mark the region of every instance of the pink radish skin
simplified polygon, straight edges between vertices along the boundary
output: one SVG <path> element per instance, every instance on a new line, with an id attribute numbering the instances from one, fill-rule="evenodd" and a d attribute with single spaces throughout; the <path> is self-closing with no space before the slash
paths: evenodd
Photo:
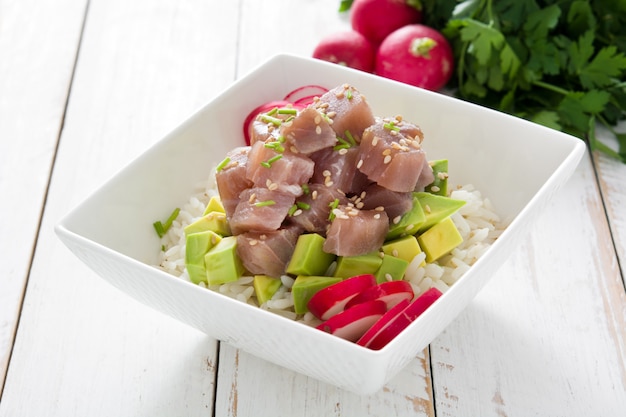
<path id="1" fill-rule="evenodd" d="M 388 323 L 392 320 L 409 305 L 410 301 L 411 300 L 403 299 L 391 308 L 365 332 L 362 337 L 358 339 L 356 343 L 362 346 L 366 346 L 373 338 L 377 336 L 380 331 L 388 325 Z"/>
<path id="2" fill-rule="evenodd" d="M 381 44 L 378 50 L 376 58 L 375 73 L 380 76 L 433 91 L 437 91 L 444 87 L 451 78 L 454 67 L 453 52 L 447 39 L 438 31 L 430 27 L 420 24 L 414 24 L 405 26 L 391 33 Z"/>
<path id="3" fill-rule="evenodd" d="M 377 350 L 381 349 L 386 345 L 409 325 L 414 321 L 431 305 L 443 294 L 438 289 L 433 287 L 422 294 L 412 302 L 403 310 L 388 322 L 365 346 L 372 349 Z"/>
<path id="4" fill-rule="evenodd" d="M 374 70 L 376 50 L 373 44 L 360 33 L 353 31 L 339 31 L 328 35 L 321 39 L 315 48 L 312 55 L 314 58 L 345 66 L 370 73 Z"/>
<path id="5" fill-rule="evenodd" d="M 374 276 L 370 274 L 364 274 L 349 278 L 325 288 L 319 291 L 312 296 L 307 305 L 310 312 L 316 317 L 322 320 L 327 320 L 339 313 L 343 312 L 347 303 L 354 297 L 366 289 L 376 285 L 376 280 Z"/>
<path id="6" fill-rule="evenodd" d="M 414 7 L 407 5 L 405 0 L 355 0 L 352 5 L 350 11 L 351 26 L 353 30 L 360 33 L 371 42 L 377 46 L 392 32 L 406 25 L 420 23 L 422 19 L 422 13 Z"/>
<path id="7" fill-rule="evenodd" d="M 387 304 L 387 309 L 390 309 L 403 300 L 410 301 L 414 296 L 414 292 L 409 282 L 405 281 L 390 281 L 388 282 L 383 282 L 374 286 L 364 290 L 350 300 L 345 307 L 347 309 L 357 304 L 378 299 L 383 301 Z"/>
<path id="8" fill-rule="evenodd" d="M 362 303 L 335 315 L 329 319 L 317 326 L 317 329 L 324 331 L 352 342 L 356 342 L 370 327 L 386 313 L 386 304 L 382 301 L 376 300 L 370 302 Z"/>

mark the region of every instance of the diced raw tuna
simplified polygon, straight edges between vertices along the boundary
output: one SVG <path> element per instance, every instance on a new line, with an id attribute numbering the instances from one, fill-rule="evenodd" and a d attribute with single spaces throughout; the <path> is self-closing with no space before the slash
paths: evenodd
<path id="1" fill-rule="evenodd" d="M 362 96 L 358 90 L 347 84 L 345 84 L 331 89 L 312 104 L 318 110 L 325 113 L 333 122 L 331 126 L 339 137 L 347 140 L 346 133 L 347 130 L 358 143 L 365 129 L 373 124 L 375 120 L 372 110 L 366 100 L 365 96 Z"/>
<path id="2" fill-rule="evenodd" d="M 232 217 L 236 207 L 239 202 L 239 196 L 243 190 L 250 188 L 253 183 L 246 177 L 247 169 L 247 164 L 250 146 L 236 148 L 228 152 L 225 159 L 226 163 L 223 167 L 216 172 L 216 184 L 228 218 Z"/>
<path id="3" fill-rule="evenodd" d="M 370 253 L 381 248 L 384 242 L 385 237 L 389 229 L 389 219 L 387 215 L 384 211 L 374 210 L 360 210 L 354 207 L 345 206 L 341 206 L 333 211 L 335 217 L 332 221 L 327 233 L 323 248 L 325 252 L 331 253 L 341 256 L 352 256 Z"/>
<path id="4" fill-rule="evenodd" d="M 425 187 L 432 183 L 434 180 L 434 175 L 432 167 L 426 159 L 425 157 L 422 164 L 422 170 L 415 187 L 415 191 L 423 191 Z"/>
<path id="5" fill-rule="evenodd" d="M 253 183 L 255 187 L 266 187 L 272 190 L 277 190 L 297 196 L 302 194 L 301 185 L 309 182 L 314 170 L 314 162 L 305 155 L 295 154 L 287 151 L 281 152 L 276 151 L 274 147 L 276 142 L 256 142 L 251 148 L 249 155 L 249 161 L 246 176 Z"/>
<path id="6" fill-rule="evenodd" d="M 388 189 L 377 184 L 372 184 L 365 189 L 362 197 L 357 196 L 358 200 L 353 201 L 357 208 L 359 202 L 363 204 L 361 208 L 367 210 L 373 210 L 379 207 L 383 207 L 390 220 L 402 215 L 412 209 L 413 203 L 412 192 L 396 192 Z"/>
<path id="7" fill-rule="evenodd" d="M 366 176 L 357 169 L 357 163 L 359 159 L 359 151 L 358 147 L 352 147 L 341 150 L 334 150 L 330 148 L 317 152 L 311 155 L 311 159 L 315 161 L 315 167 L 311 182 L 322 184 L 330 188 L 335 188 L 346 194 L 359 192 L 370 183 Z"/>
<path id="8" fill-rule="evenodd" d="M 327 187 L 321 184 L 309 184 L 307 193 L 297 198 L 296 203 L 297 210 L 288 217 L 289 222 L 298 225 L 308 232 L 315 233 L 325 236 L 327 228 L 330 222 L 329 217 L 332 206 L 336 207 L 347 204 L 347 197 L 335 189 Z"/>
<path id="9" fill-rule="evenodd" d="M 253 274 L 279 277 L 285 273 L 285 269 L 293 253 L 295 246 L 297 240 L 302 231 L 296 226 L 292 226 L 282 228 L 276 231 L 266 232 L 247 232 L 237 236 L 237 253 L 247 271 Z"/>
<path id="10" fill-rule="evenodd" d="M 236 235 L 249 231 L 255 231 L 264 232 L 276 230 L 281 226 L 295 200 L 295 196 L 292 194 L 260 187 L 255 187 L 243 191 L 240 196 L 240 200 L 229 223 L 233 234 Z"/>
<path id="11" fill-rule="evenodd" d="M 251 144 L 258 142 L 264 142 L 267 140 L 273 140 L 277 139 L 280 135 L 280 130 L 275 125 L 259 120 L 254 119 L 250 125 L 249 131 L 250 143 Z"/>
<path id="12" fill-rule="evenodd" d="M 307 155 L 325 148 L 331 147 L 335 145 L 337 141 L 335 132 L 330 125 L 326 116 L 322 114 L 312 107 L 307 107 L 298 113 L 296 117 L 281 126 L 281 133 L 286 140 L 286 144 L 291 151 Z"/>
<path id="13" fill-rule="evenodd" d="M 421 146 L 421 137 L 417 132 L 422 132 L 419 128 L 412 124 L 395 119 L 381 119 L 365 130 L 360 147 L 360 159 L 357 164 L 358 169 L 365 174 L 369 179 L 390 190 L 400 192 L 414 191 L 423 172 L 423 164 L 427 164 L 426 155 Z M 430 181 L 432 183 L 432 171 Z"/>

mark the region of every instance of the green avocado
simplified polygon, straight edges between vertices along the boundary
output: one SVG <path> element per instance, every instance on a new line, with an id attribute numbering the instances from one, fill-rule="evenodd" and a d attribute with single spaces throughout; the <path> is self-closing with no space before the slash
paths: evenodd
<path id="1" fill-rule="evenodd" d="M 411 262 L 415 256 L 422 252 L 416 237 L 412 235 L 409 235 L 387 242 L 383 245 L 382 250 L 386 255 L 391 255 L 406 260 L 407 262 Z"/>
<path id="2" fill-rule="evenodd" d="M 338 277 L 312 276 L 304 276 L 300 275 L 295 280 L 291 290 L 294 303 L 294 311 L 298 314 L 305 314 L 308 310 L 307 304 L 313 295 L 322 289 L 339 282 L 343 280 Z"/>
<path id="3" fill-rule="evenodd" d="M 429 165 L 430 165 L 433 171 L 434 177 L 434 181 L 430 184 L 426 186 L 424 191 L 436 195 L 447 196 L 448 188 L 448 159 L 438 159 L 440 160 L 429 161 Z"/>
<path id="4" fill-rule="evenodd" d="M 209 285 L 221 284 L 237 280 L 244 273 L 244 268 L 236 252 L 237 242 L 236 237 L 233 236 L 224 237 L 212 248 L 207 252 L 204 258 L 205 261 L 207 281 Z"/>
<path id="5" fill-rule="evenodd" d="M 190 234 L 203 231 L 210 230 L 222 236 L 230 236 L 231 232 L 229 224 L 226 217 L 226 214 L 218 211 L 211 211 L 199 219 L 185 227 L 184 232 L 186 234 Z"/>
<path id="6" fill-rule="evenodd" d="M 337 266 L 333 275 L 336 277 L 349 278 L 357 275 L 368 274 L 375 274 L 382 264 L 382 259 L 380 251 L 376 251 L 368 254 L 353 256 L 343 256 L 337 258 Z"/>
<path id="7" fill-rule="evenodd" d="M 422 207 L 416 195 L 413 195 L 413 202 L 412 209 L 407 212 L 396 222 L 395 219 L 391 219 L 389 230 L 385 239 L 386 241 L 395 239 L 404 236 L 415 234 L 422 223 L 423 224 L 426 220 L 426 216 Z"/>
<path id="8" fill-rule="evenodd" d="M 433 226 L 417 238 L 420 245 L 426 256 L 426 262 L 430 263 L 437 260 L 448 253 L 453 249 L 463 242 L 463 239 L 451 218 L 448 217 Z"/>
<path id="9" fill-rule="evenodd" d="M 418 200 L 425 214 L 425 220 L 419 227 L 416 233 L 419 234 L 423 233 L 437 223 L 459 210 L 466 202 L 462 200 L 450 198 L 451 197 L 437 195 L 426 192 L 415 192 L 414 195 Z"/>
<path id="10" fill-rule="evenodd" d="M 264 275 L 254 275 L 253 285 L 257 299 L 259 305 L 262 305 L 272 298 L 273 295 L 277 292 L 280 287 L 282 283 L 280 279 Z"/>
<path id="11" fill-rule="evenodd" d="M 392 280 L 399 280 L 403 279 L 405 273 L 408 267 L 409 262 L 403 259 L 389 255 L 385 255 L 382 259 L 381 265 L 377 272 L 374 274 L 376 278 L 377 283 L 389 281 L 388 277 Z"/>
<path id="12" fill-rule="evenodd" d="M 211 231 L 205 231 L 203 232 L 193 233 L 186 235 L 185 263 L 190 280 L 196 284 L 207 281 L 205 262 L 205 256 L 208 251 L 216 245 L 218 244 L 222 237 Z"/>
<path id="13" fill-rule="evenodd" d="M 204 215 L 205 215 L 211 212 L 216 212 L 225 213 L 225 209 L 223 205 L 219 196 L 215 196 L 211 197 L 207 205 L 203 214 Z"/>
<path id="14" fill-rule="evenodd" d="M 335 260 L 336 256 L 332 254 L 323 251 L 323 246 L 326 239 L 319 234 L 313 233 L 299 235 L 293 254 L 289 263 L 286 268 L 286 273 L 294 275 L 323 275 L 328 269 L 331 263 Z"/>

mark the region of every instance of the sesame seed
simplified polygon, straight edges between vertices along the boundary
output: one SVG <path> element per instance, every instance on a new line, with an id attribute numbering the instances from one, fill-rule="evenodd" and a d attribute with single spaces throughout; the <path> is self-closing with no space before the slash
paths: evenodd
<path id="1" fill-rule="evenodd" d="M 364 203 L 359 201 L 360 202 L 356 203 L 356 207 L 360 209 L 362 209 L 364 207 Z"/>
<path id="2" fill-rule="evenodd" d="M 391 134 L 389 135 L 396 136 L 398 135 L 398 132 L 394 130 L 391 130 L 389 133 Z"/>
<path id="3" fill-rule="evenodd" d="M 291 146 L 290 149 L 291 152 L 295 154 L 299 153 L 298 149 L 295 146 Z"/>
<path id="4" fill-rule="evenodd" d="M 431 191 L 435 192 L 439 192 L 440 191 L 440 187 L 434 185 L 431 187 Z"/>
<path id="5" fill-rule="evenodd" d="M 316 134 L 320 135 L 322 132 L 322 130 L 320 126 L 318 124 L 315 129 L 316 133 Z"/>
<path id="6" fill-rule="evenodd" d="M 254 193 L 253 192 L 250 196 L 248 202 L 249 200 L 249 203 L 255 202 L 254 201 L 256 198 L 256 194 Z"/>
<path id="7" fill-rule="evenodd" d="M 258 244 L 258 241 L 254 239 L 253 239 L 249 241 L 249 245 L 252 246 L 254 246 Z"/>
<path id="8" fill-rule="evenodd" d="M 271 183 L 267 188 L 271 191 L 277 190 L 278 188 L 278 184 L 276 183 Z"/>
<path id="9" fill-rule="evenodd" d="M 385 275 L 386 282 L 387 280 L 388 282 L 393 280 L 393 278 L 391 274 L 387 273 Z"/>
<path id="10" fill-rule="evenodd" d="M 293 218 L 294 217 L 298 216 L 302 214 L 302 210 L 301 209 L 297 209 L 293 214 Z"/>
<path id="11" fill-rule="evenodd" d="M 376 136 L 374 136 L 374 138 L 372 140 L 372 146 L 376 146 L 379 140 L 380 139 Z"/>
<path id="12" fill-rule="evenodd" d="M 312 200 L 316 200 L 318 195 L 318 191 L 316 190 L 314 190 L 311 195 Z"/>
<path id="13" fill-rule="evenodd" d="M 381 217 L 380 213 L 376 213 L 373 217 L 378 220 L 378 219 L 382 218 Z"/>
<path id="14" fill-rule="evenodd" d="M 267 237 L 267 235 L 263 234 L 261 236 L 260 234 L 260 239 L 263 240 L 265 240 Z"/>
<path id="15" fill-rule="evenodd" d="M 383 156 L 386 156 L 391 154 L 391 149 L 385 149 L 382 153 Z"/>
<path id="16" fill-rule="evenodd" d="M 266 187 L 270 188 L 269 187 L 271 186 L 272 182 L 270 179 L 267 179 L 266 182 Z"/>
<path id="17" fill-rule="evenodd" d="M 331 119 L 335 117 L 337 113 L 335 111 L 331 111 L 327 113 L 327 117 L 331 118 Z"/>
<path id="18" fill-rule="evenodd" d="M 391 162 L 392 157 L 389 155 L 385 156 L 385 157 L 383 161 L 384 164 L 387 164 Z"/>
<path id="19" fill-rule="evenodd" d="M 316 115 L 314 119 L 314 123 L 317 124 L 319 124 L 321 121 L 321 117 L 320 115 Z"/>
<path id="20" fill-rule="evenodd" d="M 373 210 L 377 211 L 381 211 L 381 212 L 385 210 L 386 209 L 382 206 L 378 206 Z"/>
<path id="21" fill-rule="evenodd" d="M 399 256 L 399 253 L 397 249 L 393 249 L 392 254 L 392 256 L 397 257 Z"/>
<path id="22" fill-rule="evenodd" d="M 424 209 L 427 213 L 431 213 L 431 209 L 429 205 L 425 205 L 424 208 Z"/>
<path id="23" fill-rule="evenodd" d="M 325 177 L 329 177 L 331 174 L 332 173 L 328 170 L 324 170 L 322 173 L 323 176 Z"/>
<path id="24" fill-rule="evenodd" d="M 381 251 L 379 253 L 378 251 L 378 256 L 383 259 L 384 259 L 385 255 L 385 253 Z"/>
<path id="25" fill-rule="evenodd" d="M 363 160 L 361 158 L 357 164 L 357 169 L 360 169 L 361 168 L 363 164 Z"/>
<path id="26" fill-rule="evenodd" d="M 405 227 L 405 231 L 407 231 L 407 232 L 412 230 L 414 228 L 414 224 L 410 224 Z"/>
<path id="27" fill-rule="evenodd" d="M 398 224 L 400 222 L 401 218 L 401 216 L 399 215 L 397 216 L 392 220 L 393 224 Z"/>
<path id="28" fill-rule="evenodd" d="M 439 172 L 437 175 L 439 179 L 443 180 L 447 178 L 448 178 L 448 173 L 446 172 Z"/>

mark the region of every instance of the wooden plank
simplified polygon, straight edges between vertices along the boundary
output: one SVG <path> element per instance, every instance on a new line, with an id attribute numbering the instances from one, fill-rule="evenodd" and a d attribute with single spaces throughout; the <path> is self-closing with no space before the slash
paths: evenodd
<path id="1" fill-rule="evenodd" d="M 84 15 L 85 1 L 60 1 L 53 4 L 49 2 L 0 0 L 0 196 L 0 226 L 3 236 L 0 240 L 0 252 L 8 267 L 0 278 L 0 393 L 3 386 L 18 320 L 52 163 L 62 122 Z"/>
<path id="2" fill-rule="evenodd" d="M 237 4 L 233 2 L 91 0 L 89 6 L 85 30 L 38 244 L 36 250 L 14 352 L 0 409 L 0 416 L 135 415 L 211 415 L 217 342 L 204 335 L 145 307 L 105 284 L 76 259 L 53 234 L 53 225 L 67 212 L 118 170 L 173 128 L 232 81 L 235 75 Z"/>
<path id="3" fill-rule="evenodd" d="M 606 155 L 594 152 L 593 157 L 601 192 L 603 196 L 603 200 L 608 217 L 613 239 L 620 263 L 624 282 L 626 286 L 626 164 L 622 163 L 615 159 L 607 157 Z M 617 150 L 617 144 L 614 136 L 605 128 L 599 127 L 597 131 L 598 139 L 602 141 L 611 147 Z M 626 130 L 626 122 L 623 122 L 615 127 L 616 131 L 624 133 Z"/>
<path id="4" fill-rule="evenodd" d="M 529 232 L 529 236 L 468 309 L 439 336 L 431 346 L 437 416 L 484 415 L 584 416 L 591 415 L 621 415 L 626 408 L 626 298 L 590 159 L 586 156 L 572 178 L 555 197 L 539 220 Z"/>

